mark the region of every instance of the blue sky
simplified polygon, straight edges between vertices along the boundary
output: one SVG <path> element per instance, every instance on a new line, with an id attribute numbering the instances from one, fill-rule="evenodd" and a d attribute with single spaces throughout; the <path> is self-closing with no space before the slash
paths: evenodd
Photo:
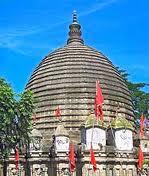
<path id="1" fill-rule="evenodd" d="M 72 10 L 77 10 L 79 21 L 82 26 L 83 38 L 86 44 L 95 48 L 103 53 L 116 65 L 127 70 L 130 75 L 130 79 L 135 82 L 144 82 L 149 83 L 149 21 L 149 0 L 78 0 L 57 0 L 53 1 L 47 0 L 0 0 L 0 77 L 4 77 L 13 87 L 16 92 L 22 92 L 31 74 L 39 62 L 50 52 L 59 47 L 62 47 L 66 42 L 68 34 L 68 27 L 72 19 Z M 145 91 L 149 91 L 147 87 Z"/>

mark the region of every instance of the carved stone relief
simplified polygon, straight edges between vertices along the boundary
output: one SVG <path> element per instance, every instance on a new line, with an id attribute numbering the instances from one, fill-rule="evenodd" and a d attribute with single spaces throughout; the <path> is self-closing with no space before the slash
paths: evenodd
<path id="1" fill-rule="evenodd" d="M 48 170 L 46 166 L 44 165 L 34 164 L 32 168 L 32 176 L 48 176 L 47 171 Z"/>

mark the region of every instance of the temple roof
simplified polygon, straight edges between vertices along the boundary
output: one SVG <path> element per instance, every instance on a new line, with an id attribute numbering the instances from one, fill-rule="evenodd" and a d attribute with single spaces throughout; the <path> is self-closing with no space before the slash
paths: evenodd
<path id="1" fill-rule="evenodd" d="M 38 137 L 42 138 L 42 136 L 41 132 L 34 127 L 31 132 L 30 137 Z"/>
<path id="2" fill-rule="evenodd" d="M 63 124 L 59 124 L 56 129 L 54 133 L 55 136 L 69 136 L 69 135 Z"/>
<path id="3" fill-rule="evenodd" d="M 54 112 L 58 105 L 61 109 L 61 116 L 66 128 L 71 130 L 74 135 L 79 135 L 78 130 L 80 126 L 84 121 L 88 115 L 90 111 L 94 109 L 95 85 L 96 80 L 99 80 L 102 90 L 104 97 L 104 103 L 103 107 L 104 115 L 104 120 L 108 122 L 109 118 L 115 118 L 116 109 L 119 105 L 120 110 L 119 113 L 122 118 L 134 117 L 133 108 L 129 91 L 125 82 L 122 78 L 117 70 L 110 60 L 100 52 L 84 44 L 83 40 L 81 37 L 81 26 L 78 22 L 76 15 L 74 12 L 73 16 L 73 20 L 69 27 L 69 37 L 67 43 L 64 47 L 58 49 L 47 55 L 36 68 L 33 73 L 27 85 L 27 89 L 33 90 L 35 97 L 37 100 L 36 106 L 37 124 L 37 128 L 43 131 L 43 132 L 49 130 L 48 134 L 52 133 L 52 130 L 56 125 L 58 121 L 55 119 Z"/>
<path id="4" fill-rule="evenodd" d="M 129 121 L 125 118 L 120 117 L 116 117 L 116 118 L 112 120 L 111 125 L 111 127 L 116 128 L 114 129 L 124 128 L 133 130 L 133 125 L 131 121 Z"/>
<path id="5" fill-rule="evenodd" d="M 99 127 L 103 128 L 107 128 L 107 126 L 99 119 L 97 120 L 94 114 L 91 114 L 88 116 L 87 117 L 82 125 L 84 125 L 86 129 L 87 128 L 89 127 L 90 128 Z"/>

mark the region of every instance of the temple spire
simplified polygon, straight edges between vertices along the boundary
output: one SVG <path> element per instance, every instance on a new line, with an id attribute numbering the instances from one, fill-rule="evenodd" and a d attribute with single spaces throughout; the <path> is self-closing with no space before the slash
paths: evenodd
<path id="1" fill-rule="evenodd" d="M 73 14 L 73 23 L 78 23 L 77 20 L 77 13 L 74 9 Z"/>
<path id="2" fill-rule="evenodd" d="M 72 22 L 69 27 L 70 31 L 69 32 L 69 37 L 67 41 L 67 44 L 69 44 L 73 42 L 74 42 L 77 43 L 75 42 L 83 44 L 84 42 L 82 38 L 81 37 L 82 33 L 81 30 L 81 26 L 78 22 L 77 18 L 77 14 L 76 11 L 73 11 L 73 18 Z"/>

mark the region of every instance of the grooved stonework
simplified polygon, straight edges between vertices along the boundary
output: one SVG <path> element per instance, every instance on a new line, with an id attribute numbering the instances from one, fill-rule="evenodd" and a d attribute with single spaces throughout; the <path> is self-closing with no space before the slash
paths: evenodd
<path id="1" fill-rule="evenodd" d="M 43 59 L 33 73 L 26 88 L 33 91 L 38 101 L 36 105 L 37 123 L 37 128 L 44 133 L 44 128 L 48 133 L 47 129 L 52 130 L 58 121 L 55 122 L 54 111 L 58 105 L 61 107 L 62 113 L 62 120 L 67 128 L 68 129 L 78 130 L 90 111 L 92 111 L 94 107 L 95 85 L 95 81 L 98 79 L 102 88 L 105 101 L 103 108 L 105 116 L 105 120 L 115 117 L 115 112 L 118 106 L 120 106 L 119 115 L 125 118 L 133 117 L 133 110 L 129 92 L 127 87 L 124 81 L 121 77 L 118 72 L 110 61 L 101 53 L 92 48 L 85 45 L 79 42 L 72 42 L 62 48 L 56 50 Z"/>

